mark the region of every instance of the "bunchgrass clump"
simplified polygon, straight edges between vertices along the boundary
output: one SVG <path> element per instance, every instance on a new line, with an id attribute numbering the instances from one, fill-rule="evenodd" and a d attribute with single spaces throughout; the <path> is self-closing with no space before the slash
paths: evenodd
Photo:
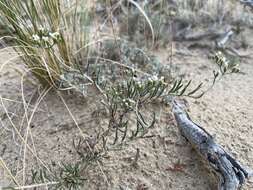
<path id="1" fill-rule="evenodd" d="M 16 45 L 13 47 L 23 60 L 23 62 L 44 86 L 45 85 L 52 84 L 57 85 L 59 78 L 66 70 L 73 69 L 78 69 L 81 62 L 87 54 L 88 48 L 83 48 L 88 44 L 89 38 L 89 24 L 91 20 L 90 15 L 91 13 L 87 3 L 83 0 L 76 2 L 70 2 L 59 0 L 33 0 L 29 1 L 17 0 L 0 0 L 0 8 L 2 16 L 8 21 L 6 25 L 10 31 L 14 31 L 10 36 L 6 36 L 6 39 L 10 38 L 14 40 Z M 82 51 L 77 54 L 75 53 L 83 47 Z"/>

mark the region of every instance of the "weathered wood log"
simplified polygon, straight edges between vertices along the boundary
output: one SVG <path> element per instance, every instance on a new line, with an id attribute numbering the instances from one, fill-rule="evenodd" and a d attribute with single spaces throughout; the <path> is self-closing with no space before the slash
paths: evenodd
<path id="1" fill-rule="evenodd" d="M 226 43 L 229 41 L 234 33 L 234 31 L 232 30 L 230 30 L 226 32 L 225 33 L 219 41 L 217 41 L 217 47 L 220 48 L 224 48 Z"/>
<path id="2" fill-rule="evenodd" d="M 191 29 L 185 28 L 184 30 L 177 32 L 176 36 L 174 36 L 174 40 L 179 41 L 192 41 L 209 40 L 213 40 L 217 39 L 223 35 L 224 35 L 224 33 L 217 30 L 210 29 L 210 30 L 203 32 L 187 33 Z"/>
<path id="3" fill-rule="evenodd" d="M 253 0 L 240 0 L 241 3 L 245 6 L 252 8 L 253 11 Z"/>
<path id="4" fill-rule="evenodd" d="M 214 170 L 214 172 L 217 176 L 219 181 L 218 186 L 218 190 L 236 190 L 240 188 L 247 178 L 252 175 L 252 174 L 230 155 L 218 144 L 214 140 L 212 136 L 203 128 L 199 126 L 192 121 L 189 116 L 175 100 L 173 103 L 173 111 L 176 121 L 181 133 L 200 155 L 208 166 Z"/>

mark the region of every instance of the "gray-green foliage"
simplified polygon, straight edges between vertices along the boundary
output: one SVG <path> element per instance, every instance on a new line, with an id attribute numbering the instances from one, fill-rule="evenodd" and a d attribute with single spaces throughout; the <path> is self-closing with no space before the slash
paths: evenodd
<path id="1" fill-rule="evenodd" d="M 50 172 L 48 172 L 45 168 L 38 170 L 32 170 L 32 177 L 31 181 L 36 184 L 52 182 L 53 181 L 57 182 L 57 183 L 49 187 L 49 189 L 66 190 L 65 189 L 73 190 L 77 190 L 81 188 L 84 184 L 85 179 L 82 175 L 82 167 L 81 163 L 67 164 L 61 163 L 60 167 L 58 168 L 51 168 Z"/>
<path id="2" fill-rule="evenodd" d="M 144 50 L 133 46 L 131 44 L 119 41 L 108 41 L 104 44 L 102 57 L 107 59 L 105 60 L 120 62 L 121 65 L 115 65 L 104 60 L 100 60 L 95 63 L 91 62 L 87 75 L 92 76 L 97 86 L 104 91 L 106 98 L 104 102 L 109 113 L 109 124 L 107 129 L 102 136 L 104 144 L 108 144 L 108 140 L 113 135 L 113 140 L 109 144 L 121 144 L 125 141 L 133 139 L 137 137 L 142 137 L 147 133 L 149 128 L 153 127 L 155 123 L 155 115 L 154 113 L 151 119 L 143 116 L 147 114 L 141 110 L 146 107 L 151 103 L 159 101 L 162 102 L 164 98 L 182 96 L 194 98 L 200 98 L 211 88 L 218 78 L 222 78 L 226 74 L 238 72 L 238 65 L 234 63 L 228 58 L 226 58 L 224 54 L 218 53 L 213 56 L 215 62 L 218 66 L 218 70 L 214 70 L 214 76 L 213 83 L 206 91 L 203 87 L 203 83 L 201 82 L 197 85 L 193 87 L 192 80 L 187 81 L 182 78 L 176 79 L 171 78 L 168 74 L 170 71 L 168 67 L 160 62 L 158 58 L 150 54 Z M 135 128 L 130 128 L 128 119 L 130 114 L 135 115 Z M 76 81 L 80 81 L 78 77 Z"/>
<path id="3" fill-rule="evenodd" d="M 49 185 L 49 189 L 62 190 L 68 189 L 69 190 L 79 190 L 84 186 L 87 179 L 85 175 L 91 166 L 97 161 L 101 158 L 102 154 L 101 152 L 96 152 L 94 148 L 97 142 L 93 142 L 92 139 L 85 139 L 79 138 L 73 141 L 73 150 L 75 150 L 77 157 L 79 161 L 75 161 L 74 163 L 68 162 L 69 163 L 62 162 L 58 164 L 53 162 L 46 168 L 44 167 L 40 169 L 31 171 L 31 183 L 35 184 L 52 183 L 52 185 Z"/>
<path id="4" fill-rule="evenodd" d="M 213 84 L 215 83 L 218 78 L 220 78 L 220 79 L 225 75 L 236 73 L 240 72 L 239 67 L 239 60 L 235 57 L 234 56 L 229 58 L 226 55 L 226 54 L 220 51 L 217 51 L 212 57 L 213 60 L 218 67 L 218 71 L 214 70 L 213 72 L 214 76 Z"/>
<path id="5" fill-rule="evenodd" d="M 155 76 L 149 77 L 142 79 L 138 78 L 133 72 L 128 80 L 109 88 L 106 92 L 110 120 L 108 130 L 105 134 L 107 135 L 113 132 L 114 136 L 113 145 L 117 143 L 121 144 L 125 141 L 144 137 L 147 133 L 149 128 L 153 127 L 156 121 L 156 117 L 155 113 L 151 114 L 153 115 L 151 119 L 146 117 L 146 112 L 143 112 L 143 108 L 147 108 L 151 103 L 158 102 L 162 102 L 164 98 L 175 96 L 187 96 L 197 98 L 204 94 L 196 95 L 201 88 L 202 84 L 199 85 L 193 89 L 189 90 L 190 85 L 192 81 L 185 82 L 184 83 L 182 79 L 178 80 L 174 80 L 171 84 L 165 82 L 164 77 L 159 78 Z M 131 112 L 135 115 L 135 121 L 136 127 L 130 129 L 128 121 L 128 117 Z"/>

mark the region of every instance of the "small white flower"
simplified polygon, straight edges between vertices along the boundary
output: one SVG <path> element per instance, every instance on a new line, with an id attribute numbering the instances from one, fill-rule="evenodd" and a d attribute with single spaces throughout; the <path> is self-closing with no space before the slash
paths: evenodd
<path id="1" fill-rule="evenodd" d="M 234 66 L 234 68 L 238 68 L 239 70 L 239 64 L 237 62 Z"/>
<path id="2" fill-rule="evenodd" d="M 227 62 L 226 57 L 222 57 L 222 62 L 226 62 L 226 60 Z"/>
<path id="3" fill-rule="evenodd" d="M 39 27 L 38 30 L 42 32 L 46 31 L 45 30 L 45 28 L 41 27 Z"/>
<path id="4" fill-rule="evenodd" d="M 227 68 L 229 64 L 229 61 L 226 60 L 224 63 L 224 67 L 226 67 Z"/>
<path id="5" fill-rule="evenodd" d="M 101 82 L 104 82 L 106 79 L 104 75 L 101 77 Z"/>
<path id="6" fill-rule="evenodd" d="M 222 55 L 222 53 L 223 52 L 219 51 L 218 50 L 217 55 Z"/>
<path id="7" fill-rule="evenodd" d="M 154 77 L 153 75 L 151 79 L 154 81 L 157 81 L 158 79 L 158 78 L 155 74 Z"/>
<path id="8" fill-rule="evenodd" d="M 35 41 L 39 41 L 40 39 L 40 38 L 37 34 L 33 34 L 35 35 L 32 35 L 33 40 Z"/>
<path id="9" fill-rule="evenodd" d="M 42 39 L 43 41 L 48 42 L 49 42 L 49 37 L 45 36 L 43 36 Z"/>
<path id="10" fill-rule="evenodd" d="M 128 99 L 129 102 L 134 104 L 136 102 L 132 99 Z"/>
<path id="11" fill-rule="evenodd" d="M 59 38 L 60 34 L 57 32 L 51 33 L 50 31 L 49 35 L 50 37 L 57 40 Z"/>

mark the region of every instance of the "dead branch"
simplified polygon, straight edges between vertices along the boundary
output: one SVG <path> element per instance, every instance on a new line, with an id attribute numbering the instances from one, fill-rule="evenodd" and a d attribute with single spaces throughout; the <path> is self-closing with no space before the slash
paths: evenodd
<path id="1" fill-rule="evenodd" d="M 226 43 L 229 41 L 234 33 L 234 32 L 232 29 L 226 32 L 225 33 L 222 37 L 217 43 L 218 48 L 224 48 Z"/>
<path id="2" fill-rule="evenodd" d="M 245 6 L 250 7 L 253 11 L 253 0 L 240 0 L 241 3 Z"/>
<path id="3" fill-rule="evenodd" d="M 236 56 L 240 58 L 248 59 L 252 58 L 252 57 L 251 53 L 245 54 L 240 53 L 239 51 L 234 48 L 230 47 L 228 47 L 224 49 L 226 50 L 226 51 L 234 56 Z"/>
<path id="4" fill-rule="evenodd" d="M 211 135 L 203 128 L 199 126 L 192 121 L 189 116 L 181 107 L 175 100 L 173 106 L 173 112 L 179 128 L 182 134 L 189 142 L 204 160 L 206 164 L 212 168 L 219 179 L 218 190 L 236 190 L 240 188 L 245 181 L 250 175 L 249 171 L 248 171 L 237 161 L 223 149 L 220 145 L 216 143 Z"/>
<path id="5" fill-rule="evenodd" d="M 225 33 L 220 32 L 216 30 L 209 30 L 204 32 L 187 33 L 188 32 L 189 32 L 189 29 L 184 29 L 187 31 L 181 32 L 175 37 L 176 42 L 177 41 L 196 41 L 205 40 L 212 39 L 210 40 L 216 39 L 223 35 Z"/>

